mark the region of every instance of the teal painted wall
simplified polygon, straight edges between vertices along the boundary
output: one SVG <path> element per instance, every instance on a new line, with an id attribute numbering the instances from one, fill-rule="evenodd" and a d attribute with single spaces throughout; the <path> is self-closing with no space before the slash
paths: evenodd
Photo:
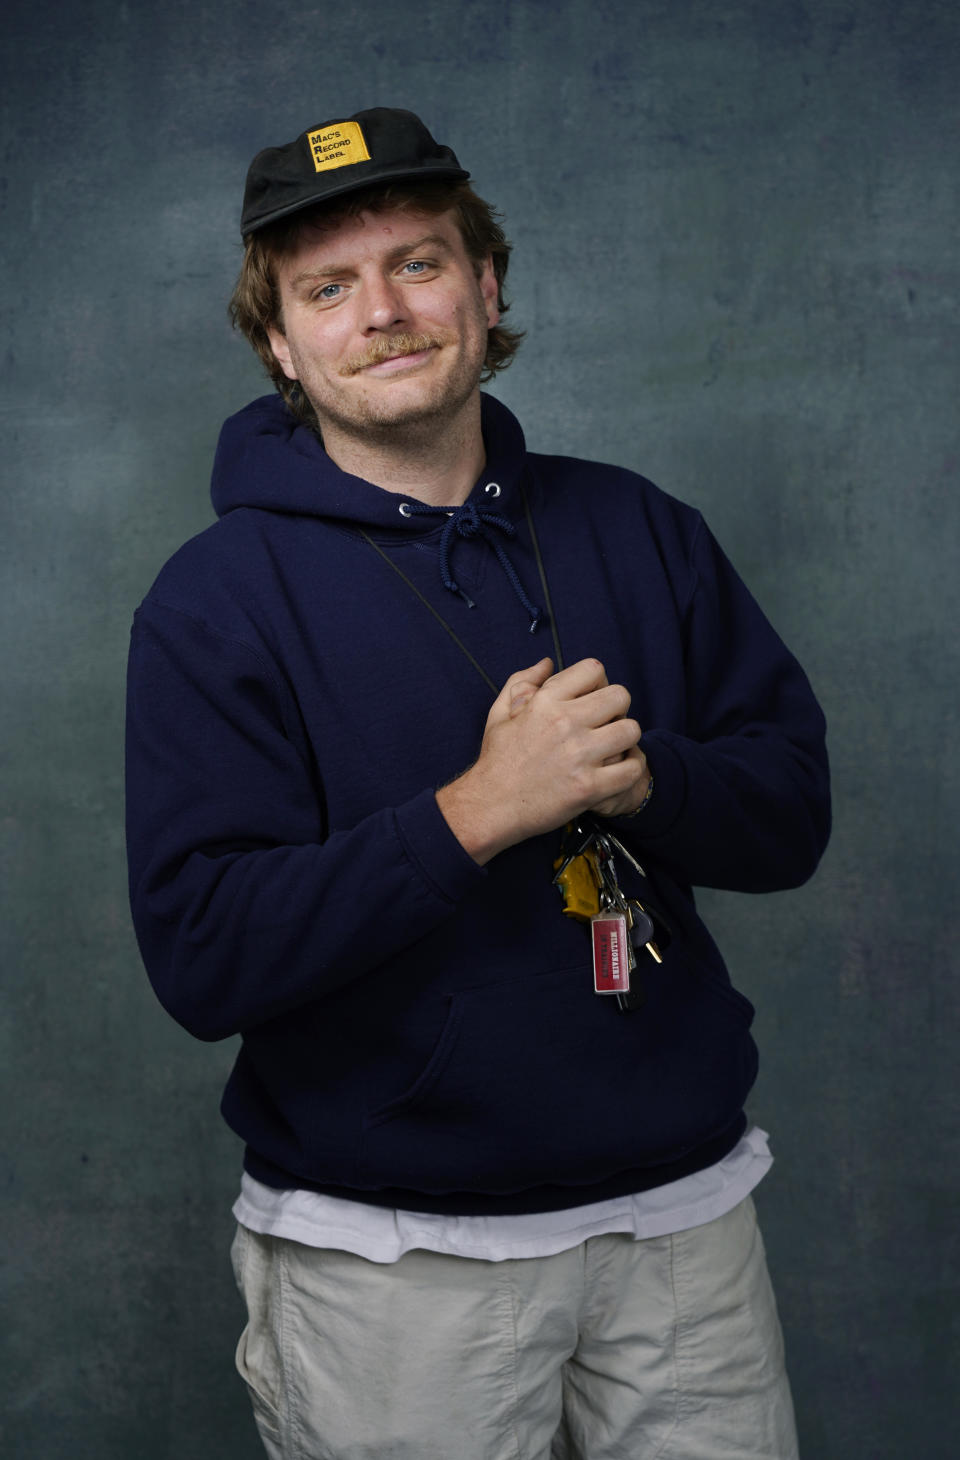
<path id="1" fill-rule="evenodd" d="M 226 1261 L 240 1152 L 216 1111 L 232 1047 L 196 1045 L 159 1010 L 140 967 L 126 909 L 121 821 L 122 680 L 130 615 L 166 556 L 210 519 L 206 482 L 220 420 L 265 387 L 244 342 L 231 336 L 224 309 L 240 255 L 236 227 L 245 168 L 253 152 L 329 115 L 379 103 L 412 107 L 465 159 L 482 191 L 505 211 L 514 243 L 513 318 L 530 337 L 498 392 L 523 418 L 531 445 L 633 465 L 702 509 L 765 608 L 806 666 L 827 710 L 836 778 L 836 835 L 817 880 L 802 891 L 760 899 L 715 894 L 702 900 L 740 984 L 758 1004 L 763 1068 L 751 1114 L 772 1133 L 778 1164 L 758 1195 L 788 1343 L 805 1460 L 946 1460 L 957 1453 L 959 1178 L 957 1157 L 958 735 L 958 142 L 960 15 L 954 3 L 853 0 L 612 0 L 302 3 L 32 4 L 11 0 L 2 63 L 2 692 L 0 696 L 3 1290 L 0 1445 L 6 1460 L 253 1460 L 260 1452 L 231 1356 L 241 1317 Z"/>

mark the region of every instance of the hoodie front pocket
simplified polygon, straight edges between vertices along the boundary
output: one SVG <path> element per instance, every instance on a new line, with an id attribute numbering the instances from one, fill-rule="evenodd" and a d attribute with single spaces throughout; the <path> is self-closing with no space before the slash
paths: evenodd
<path id="1" fill-rule="evenodd" d="M 624 1015 L 611 998 L 594 995 L 587 967 L 462 991 L 451 996 L 446 1018 L 426 1063 L 402 1092 L 370 1109 L 364 1119 L 359 1174 L 362 1184 L 440 1191 L 509 1192 L 546 1184 L 590 1185 L 633 1167 L 668 1163 L 715 1136 L 735 1118 L 756 1073 L 756 1053 L 748 1031 L 752 1011 L 747 1001 L 713 976 L 671 960 L 671 968 L 643 970 L 649 998 L 640 1009 Z"/>

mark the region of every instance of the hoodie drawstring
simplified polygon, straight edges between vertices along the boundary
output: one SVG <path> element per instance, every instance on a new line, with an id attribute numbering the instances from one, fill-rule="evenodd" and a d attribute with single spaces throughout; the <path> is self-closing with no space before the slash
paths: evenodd
<path id="1" fill-rule="evenodd" d="M 434 516 L 445 515 L 447 519 L 440 536 L 441 578 L 446 589 L 460 596 L 470 609 L 477 606 L 453 577 L 451 562 L 453 549 L 458 539 L 482 538 L 494 552 L 517 597 L 530 619 L 530 632 L 536 631 L 542 617 L 542 610 L 533 603 L 524 589 L 515 568 L 511 562 L 501 541 L 494 537 L 490 529 L 495 529 L 511 540 L 516 537 L 516 529 L 509 519 L 468 502 L 456 507 L 440 507 L 420 502 L 404 502 L 401 509 L 404 516 Z"/>

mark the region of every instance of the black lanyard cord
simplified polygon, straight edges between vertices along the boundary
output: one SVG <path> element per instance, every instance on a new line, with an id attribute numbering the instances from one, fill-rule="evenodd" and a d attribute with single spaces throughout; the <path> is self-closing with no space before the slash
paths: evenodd
<path id="1" fill-rule="evenodd" d="M 482 677 L 496 697 L 499 693 L 499 688 L 493 679 L 489 676 L 449 624 L 422 593 L 416 585 L 378 545 L 363 528 L 359 528 L 360 534 L 365 540 L 398 575 L 409 587 L 443 628 Z"/>
<path id="2" fill-rule="evenodd" d="M 547 614 L 550 622 L 554 646 L 555 669 L 557 673 L 565 667 L 552 602 L 541 552 L 530 506 L 522 481 L 520 481 L 519 486 L 527 523 L 534 551 Z"/>

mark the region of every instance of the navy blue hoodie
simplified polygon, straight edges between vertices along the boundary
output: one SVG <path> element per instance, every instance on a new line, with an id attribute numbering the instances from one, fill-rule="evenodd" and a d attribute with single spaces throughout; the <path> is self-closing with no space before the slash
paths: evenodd
<path id="1" fill-rule="evenodd" d="M 339 470 L 276 396 L 257 400 L 224 425 L 211 490 L 219 520 L 170 559 L 135 616 L 128 680 L 128 836 L 132 909 L 142 955 L 160 1001 L 201 1040 L 243 1035 L 222 1108 L 246 1145 L 246 1166 L 260 1180 L 412 1209 L 472 1213 L 548 1210 L 651 1187 L 708 1165 L 736 1144 L 756 1066 L 749 1001 L 735 990 L 693 903 L 692 884 L 756 892 L 798 885 L 812 874 L 829 834 L 829 802 L 823 719 L 806 679 L 721 552 L 698 514 L 626 469 L 527 452 L 518 422 L 490 396 L 482 401 L 487 463 L 469 501 L 480 513 L 405 515 L 404 499 Z M 627 1014 L 594 992 L 585 927 L 564 917 L 551 873 L 560 835 L 534 837 L 478 868 L 447 827 L 433 792 L 475 760 L 494 691 L 406 583 L 361 535 L 362 527 L 450 625 L 495 684 L 553 650 L 543 597 L 520 485 L 533 515 L 565 663 L 594 655 L 630 692 L 656 788 L 645 811 L 615 824 L 651 878 L 644 890 L 673 928 L 662 968 L 643 957 L 644 1006 Z"/>

